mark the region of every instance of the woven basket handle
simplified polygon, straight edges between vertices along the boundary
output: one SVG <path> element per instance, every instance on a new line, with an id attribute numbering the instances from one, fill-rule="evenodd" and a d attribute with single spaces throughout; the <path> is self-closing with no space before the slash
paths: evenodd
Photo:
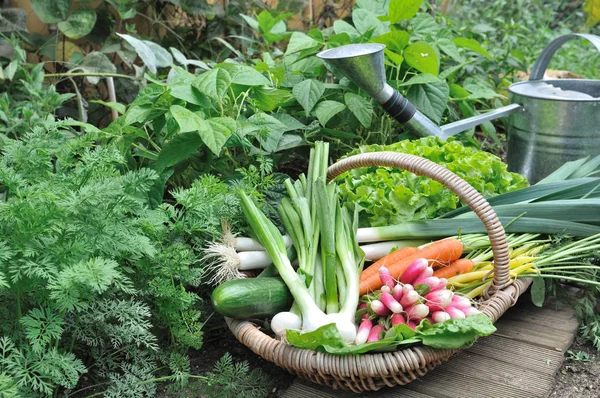
<path id="1" fill-rule="evenodd" d="M 498 291 L 503 289 L 512 283 L 509 273 L 509 251 L 504 230 L 495 212 L 483 196 L 469 184 L 458 176 L 447 169 L 427 159 L 412 155 L 392 152 L 374 152 L 352 156 L 337 162 L 328 168 L 327 180 L 330 181 L 345 172 L 356 168 L 376 166 L 395 167 L 412 172 L 417 175 L 426 176 L 439 182 L 452 191 L 473 210 L 483 223 L 487 231 L 492 247 L 494 258 L 494 274 L 491 286 L 484 294 L 484 299 Z"/>

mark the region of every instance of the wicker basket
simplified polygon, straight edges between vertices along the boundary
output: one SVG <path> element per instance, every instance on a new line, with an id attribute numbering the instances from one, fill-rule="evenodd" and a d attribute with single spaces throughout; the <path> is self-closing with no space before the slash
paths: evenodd
<path id="1" fill-rule="evenodd" d="M 261 357 L 305 379 L 337 389 L 350 390 L 354 392 L 374 391 L 386 386 L 404 385 L 423 375 L 449 358 L 460 350 L 448 349 L 436 349 L 424 346 L 418 346 L 385 353 L 341 356 L 297 348 L 274 339 L 263 332 L 254 323 L 226 318 L 227 325 L 239 341 Z M 328 169 L 328 181 L 353 168 L 376 166 L 396 167 L 429 177 L 441 183 L 458 195 L 460 199 L 474 211 L 484 224 L 490 239 L 494 256 L 494 277 L 490 287 L 478 304 L 478 308 L 495 322 L 517 299 L 532 281 L 527 279 L 512 280 L 509 275 L 509 252 L 504 230 L 494 211 L 482 195 L 462 179 L 445 168 L 426 159 L 411 155 L 388 152 L 376 152 L 352 156 L 338 162 Z"/>

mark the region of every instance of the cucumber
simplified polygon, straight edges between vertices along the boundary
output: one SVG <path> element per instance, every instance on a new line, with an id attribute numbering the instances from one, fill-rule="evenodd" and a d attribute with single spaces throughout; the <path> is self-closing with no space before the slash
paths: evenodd
<path id="1" fill-rule="evenodd" d="M 233 280 L 225 282 L 218 286 L 213 292 L 211 298 L 214 309 L 222 315 L 236 319 L 248 319 L 265 318 L 290 309 L 293 301 L 293 297 L 282 279 L 273 277 L 262 277 L 260 278 L 252 278 Z"/>

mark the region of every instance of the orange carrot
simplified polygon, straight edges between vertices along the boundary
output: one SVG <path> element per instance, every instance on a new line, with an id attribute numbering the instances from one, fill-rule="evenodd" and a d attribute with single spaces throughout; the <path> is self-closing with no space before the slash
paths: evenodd
<path id="1" fill-rule="evenodd" d="M 368 279 L 371 275 L 378 275 L 379 269 L 383 266 L 388 266 L 393 264 L 415 253 L 419 250 L 417 247 L 412 247 L 408 246 L 394 251 L 383 257 L 362 271 L 360 275 L 360 280 Z"/>
<path id="2" fill-rule="evenodd" d="M 473 260 L 465 258 L 461 258 L 451 263 L 447 266 L 440 268 L 434 272 L 433 276 L 440 278 L 445 278 L 447 279 L 457 275 L 462 274 L 469 272 L 473 269 L 474 265 Z"/>
<path id="3" fill-rule="evenodd" d="M 453 237 L 436 241 L 420 249 L 416 252 L 403 258 L 395 263 L 386 265 L 391 275 L 394 279 L 399 279 L 407 268 L 416 260 L 420 258 L 424 258 L 428 260 L 430 266 L 440 262 L 445 262 L 449 263 L 459 259 L 462 254 L 463 246 L 461 242 Z M 379 289 L 382 285 L 378 272 L 374 272 L 372 275 L 360 280 L 359 287 L 360 295 Z"/>

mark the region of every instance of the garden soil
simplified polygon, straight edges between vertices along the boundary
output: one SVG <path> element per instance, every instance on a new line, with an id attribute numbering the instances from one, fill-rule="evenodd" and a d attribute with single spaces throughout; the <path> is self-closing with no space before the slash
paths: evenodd
<path id="1" fill-rule="evenodd" d="M 556 384 L 549 398 L 585 398 L 600 397 L 600 355 L 590 342 L 586 341 L 579 337 L 576 337 L 575 341 L 565 355 L 565 360 L 561 368 L 556 375 Z"/>

